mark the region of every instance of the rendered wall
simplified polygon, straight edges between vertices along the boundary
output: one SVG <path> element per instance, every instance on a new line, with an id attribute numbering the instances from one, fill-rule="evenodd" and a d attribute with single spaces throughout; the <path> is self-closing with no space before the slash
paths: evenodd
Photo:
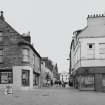
<path id="1" fill-rule="evenodd" d="M 13 86 L 14 90 L 22 90 L 33 89 L 33 71 L 31 67 L 27 66 L 14 66 L 13 69 Z M 30 76 L 29 81 L 30 79 L 30 85 L 26 87 L 22 86 L 22 70 L 29 70 L 30 72 Z"/>

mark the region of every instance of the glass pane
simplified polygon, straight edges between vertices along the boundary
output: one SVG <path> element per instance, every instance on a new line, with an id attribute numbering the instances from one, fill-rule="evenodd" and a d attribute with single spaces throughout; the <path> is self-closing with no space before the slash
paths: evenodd
<path id="1" fill-rule="evenodd" d="M 3 61 L 3 56 L 0 56 L 0 63 L 4 62 Z"/>
<path id="2" fill-rule="evenodd" d="M 24 49 L 22 50 L 23 54 L 24 55 L 29 55 L 29 50 L 28 49 Z"/>
<path id="3" fill-rule="evenodd" d="M 25 86 L 29 86 L 29 70 L 22 70 L 22 85 Z"/>
<path id="4" fill-rule="evenodd" d="M 27 56 L 23 56 L 23 61 L 27 61 L 28 62 L 29 61 L 29 57 Z"/>
<path id="5" fill-rule="evenodd" d="M 94 86 L 94 76 L 93 75 L 89 75 L 87 76 L 82 76 L 81 79 L 81 86 L 84 88 L 93 88 Z"/>
<path id="6" fill-rule="evenodd" d="M 3 38 L 2 33 L 1 31 L 0 33 L 0 40 L 1 42 Z"/>
<path id="7" fill-rule="evenodd" d="M 0 55 L 3 55 L 3 50 L 0 49 Z"/>
<path id="8" fill-rule="evenodd" d="M 12 72 L 1 72 L 1 84 L 5 84 L 12 83 L 12 78 L 13 80 L 12 76 Z"/>
<path id="9" fill-rule="evenodd" d="M 0 36 L 2 36 L 2 32 L 0 32 Z"/>

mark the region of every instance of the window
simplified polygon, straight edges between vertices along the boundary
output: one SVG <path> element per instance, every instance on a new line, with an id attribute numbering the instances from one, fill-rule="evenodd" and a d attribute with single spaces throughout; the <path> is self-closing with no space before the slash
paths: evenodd
<path id="1" fill-rule="evenodd" d="M 87 57 L 90 59 L 96 58 L 95 57 L 95 43 L 90 43 L 86 44 L 88 45 L 87 53 Z"/>
<path id="2" fill-rule="evenodd" d="M 99 53 L 101 54 L 105 54 L 105 43 L 100 43 L 99 46 Z"/>
<path id="3" fill-rule="evenodd" d="M 0 40 L 1 42 L 3 38 L 2 33 L 1 31 L 0 33 Z"/>
<path id="4" fill-rule="evenodd" d="M 23 55 L 23 61 L 25 62 L 29 62 L 29 49 L 24 48 L 22 51 Z"/>
<path id="5" fill-rule="evenodd" d="M 91 75 L 82 76 L 80 79 L 81 82 L 80 83 L 81 87 L 84 88 L 93 88 L 94 90 L 94 75 L 91 74 Z"/>
<path id="6" fill-rule="evenodd" d="M 89 48 L 92 48 L 92 44 L 89 44 Z"/>
<path id="7" fill-rule="evenodd" d="M 39 76 L 37 74 L 33 73 L 33 86 L 40 84 L 39 83 Z"/>
<path id="8" fill-rule="evenodd" d="M 33 53 L 33 63 L 35 66 L 35 55 Z"/>
<path id="9" fill-rule="evenodd" d="M 13 77 L 12 72 L 6 72 L 2 71 L 4 72 L 0 72 L 0 83 L 3 84 L 9 84 L 13 83 Z"/>
<path id="10" fill-rule="evenodd" d="M 95 44 L 93 43 L 88 43 L 88 45 L 89 49 L 93 49 Z"/>
<path id="11" fill-rule="evenodd" d="M 99 43 L 99 54 L 100 58 L 103 58 L 101 59 L 105 58 L 105 43 Z"/>
<path id="12" fill-rule="evenodd" d="M 30 74 L 29 70 L 22 70 L 22 85 L 25 86 L 29 86 L 29 82 L 30 78 L 29 80 L 30 75 L 28 74 Z"/>
<path id="13" fill-rule="evenodd" d="M 0 49 L 0 63 L 4 62 L 3 61 L 3 49 Z"/>

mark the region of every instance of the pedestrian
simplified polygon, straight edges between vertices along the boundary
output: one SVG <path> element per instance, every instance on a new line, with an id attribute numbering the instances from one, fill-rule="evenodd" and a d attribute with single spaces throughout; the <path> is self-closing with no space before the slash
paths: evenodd
<path id="1" fill-rule="evenodd" d="M 53 80 L 51 80 L 51 86 L 53 86 Z"/>

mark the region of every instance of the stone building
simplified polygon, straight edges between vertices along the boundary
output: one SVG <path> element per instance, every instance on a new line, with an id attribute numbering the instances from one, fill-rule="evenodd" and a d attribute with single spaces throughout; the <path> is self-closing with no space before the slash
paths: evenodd
<path id="1" fill-rule="evenodd" d="M 40 81 L 41 63 L 41 58 L 39 54 L 32 45 L 31 42 L 31 40 L 30 33 L 26 34 L 20 34 L 5 21 L 3 14 L 3 12 L 1 12 L 0 21 L 0 88 L 4 88 L 8 85 L 9 85 L 15 90 L 27 89 L 31 89 L 35 87 L 33 86 L 40 86 Z"/>
<path id="2" fill-rule="evenodd" d="M 48 59 L 48 57 L 42 57 L 41 64 L 41 78 L 43 86 L 46 86 L 46 84 L 48 81 L 50 85 L 52 80 L 53 82 L 53 66 L 51 60 Z"/>
<path id="3" fill-rule="evenodd" d="M 58 71 L 58 67 L 57 64 L 53 64 L 53 82 L 58 81 L 56 80 L 60 80 Z"/>
<path id="4" fill-rule="evenodd" d="M 42 78 L 44 84 L 44 81 L 48 81 L 46 79 L 46 75 L 49 75 L 49 80 L 51 84 L 51 80 L 54 84 L 56 80 L 59 80 L 58 68 L 57 64 L 53 64 L 55 63 L 53 62 L 47 57 L 42 57 L 42 65 L 41 63 L 42 76 L 43 80 Z"/>
<path id="5" fill-rule="evenodd" d="M 92 90 L 101 91 L 105 91 L 105 17 L 102 13 L 102 15 L 88 15 L 87 20 L 87 26 L 83 29 L 78 30 L 73 33 L 72 42 L 71 41 L 70 52 L 70 74 L 72 75 L 73 79 L 73 85 L 74 87 L 79 89 L 80 90 Z"/>

